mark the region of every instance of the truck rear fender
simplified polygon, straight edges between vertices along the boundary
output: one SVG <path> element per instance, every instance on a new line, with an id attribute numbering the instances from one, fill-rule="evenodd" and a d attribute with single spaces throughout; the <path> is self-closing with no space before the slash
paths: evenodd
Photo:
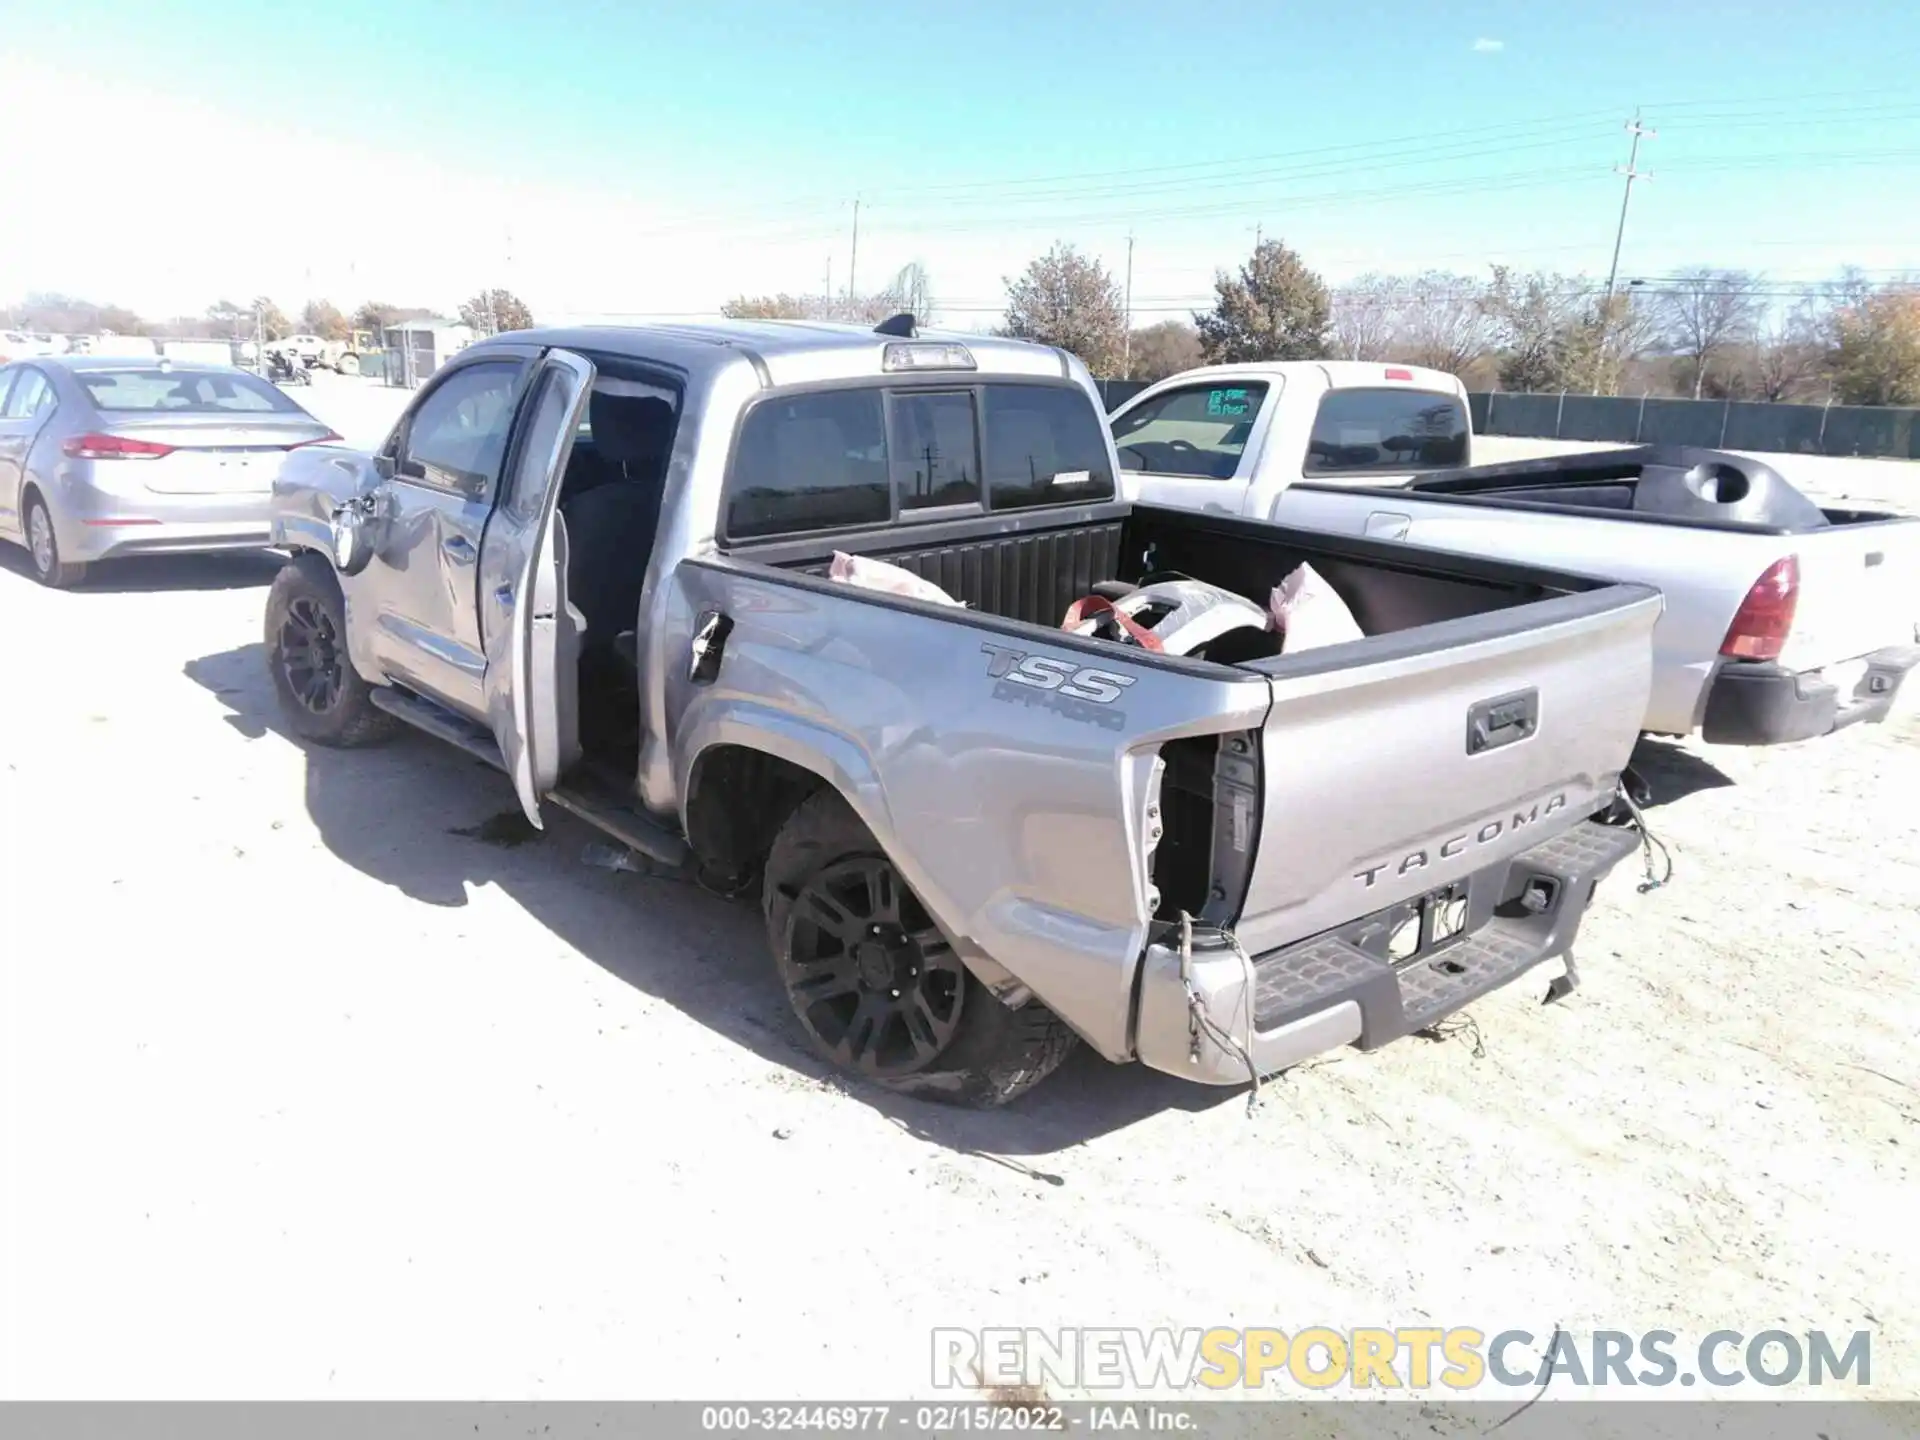
<path id="1" fill-rule="evenodd" d="M 958 611 L 879 596 L 806 576 L 705 559 L 682 562 L 675 574 L 666 681 L 674 777 L 684 820 L 696 762 L 716 745 L 745 745 L 818 775 L 846 799 L 981 980 L 1002 990 L 1007 971 L 1109 1059 L 1128 1057 L 1135 979 L 1156 903 L 1154 851 L 1162 841 L 1163 752 L 1174 742 L 1258 732 L 1272 700 L 1266 677 L 1155 657 Z M 731 619 L 722 662 L 704 682 L 693 679 L 693 641 L 702 617 L 719 611 Z"/>

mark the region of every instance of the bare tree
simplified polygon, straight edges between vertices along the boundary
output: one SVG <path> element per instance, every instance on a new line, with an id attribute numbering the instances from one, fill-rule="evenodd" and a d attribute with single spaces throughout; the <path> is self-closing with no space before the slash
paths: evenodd
<path id="1" fill-rule="evenodd" d="M 1749 342 L 1765 312 L 1765 299 L 1759 292 L 1759 278 L 1750 272 L 1699 268 L 1684 271 L 1657 293 L 1668 347 L 1686 360 L 1695 399 L 1702 395 L 1710 368 L 1724 354 Z"/>
<path id="2" fill-rule="evenodd" d="M 1584 313 L 1580 323 L 1587 336 L 1577 348 L 1591 352 L 1594 366 L 1591 382 L 1595 394 L 1612 395 L 1621 393 L 1626 376 L 1661 343 L 1664 321 L 1654 305 L 1634 289 L 1595 299 Z"/>
<path id="3" fill-rule="evenodd" d="M 1827 318 L 1817 300 L 1807 300 L 1761 326 L 1739 366 L 1747 392 L 1763 402 L 1780 403 L 1799 397 L 1828 369 Z"/>
<path id="4" fill-rule="evenodd" d="M 930 321 L 933 307 L 929 277 L 924 267 L 916 263 L 903 267 L 882 290 L 859 296 L 778 294 L 736 297 L 721 306 L 723 317 L 737 319 L 812 320 L 872 326 L 899 313 L 910 313 L 923 325 Z"/>
<path id="5" fill-rule="evenodd" d="M 1392 358 L 1393 341 L 1400 328 L 1401 307 L 1404 300 L 1404 282 L 1398 277 L 1368 273 L 1332 291 L 1329 349 L 1334 358 L 1349 360 L 1384 360 Z"/>
<path id="6" fill-rule="evenodd" d="M 1493 347 L 1497 322 L 1487 304 L 1487 286 L 1467 276 L 1429 271 L 1405 285 L 1399 323 L 1394 336 L 1393 358 L 1455 374 L 1468 370 Z"/>
<path id="7" fill-rule="evenodd" d="M 1113 375 L 1120 365 L 1126 333 L 1126 321 L 1120 287 L 1097 260 L 1080 255 L 1073 246 L 1062 244 L 1033 261 L 1020 276 L 1007 281 L 1008 300 L 1002 334 L 1062 348 L 1078 356 L 1097 375 Z"/>
<path id="8" fill-rule="evenodd" d="M 1498 380 L 1503 389 L 1547 393 L 1583 388 L 1592 382 L 1595 334 L 1583 323 L 1583 308 L 1593 288 L 1580 278 L 1540 273 L 1518 276 L 1505 266 L 1495 266 L 1483 301 L 1499 351 Z"/>

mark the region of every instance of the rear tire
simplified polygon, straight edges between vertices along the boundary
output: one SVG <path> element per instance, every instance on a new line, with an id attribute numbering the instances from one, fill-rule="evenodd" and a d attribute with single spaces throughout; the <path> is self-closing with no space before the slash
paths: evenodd
<path id="1" fill-rule="evenodd" d="M 25 533 L 29 555 L 35 577 L 41 584 L 50 588 L 69 589 L 76 587 L 85 579 L 88 568 L 84 562 L 69 562 L 62 559 L 50 512 L 38 492 L 30 492 L 25 515 Z"/>
<path id="2" fill-rule="evenodd" d="M 345 376 L 357 376 L 360 372 L 360 364 L 359 357 L 355 354 L 348 353 L 340 356 L 335 367 L 338 374 Z"/>
<path id="3" fill-rule="evenodd" d="M 1057 1068 L 1077 1041 L 1072 1031 L 1037 1000 L 1015 1010 L 999 1001 L 962 963 L 866 827 L 836 792 L 817 791 L 795 810 L 775 840 L 765 866 L 763 908 L 771 948 L 795 1013 L 814 1046 L 835 1064 L 890 1090 L 977 1109 L 997 1107 L 1025 1093 Z"/>
<path id="4" fill-rule="evenodd" d="M 368 746 L 390 738 L 401 728 L 398 719 L 372 705 L 371 688 L 354 670 L 347 654 L 344 602 L 331 568 L 319 557 L 307 552 L 281 568 L 268 593 L 264 631 L 268 666 L 280 708 L 290 727 L 304 739 L 339 749 Z"/>

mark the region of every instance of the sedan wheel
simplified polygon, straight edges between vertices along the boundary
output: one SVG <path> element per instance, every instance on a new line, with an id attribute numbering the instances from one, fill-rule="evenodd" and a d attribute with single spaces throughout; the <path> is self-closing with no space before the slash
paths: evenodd
<path id="1" fill-rule="evenodd" d="M 36 577 L 42 584 L 55 588 L 69 588 L 81 582 L 87 570 L 84 563 L 65 563 L 60 556 L 57 537 L 46 503 L 35 494 L 28 503 L 25 525 L 29 551 Z"/>

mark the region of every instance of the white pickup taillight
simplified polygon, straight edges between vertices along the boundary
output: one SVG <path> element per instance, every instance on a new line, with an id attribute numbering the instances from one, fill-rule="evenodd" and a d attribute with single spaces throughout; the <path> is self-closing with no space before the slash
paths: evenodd
<path id="1" fill-rule="evenodd" d="M 1775 660 L 1781 654 L 1793 626 L 1797 606 L 1799 579 L 1797 556 L 1788 555 L 1774 562 L 1751 586 L 1735 614 L 1720 648 L 1720 654 L 1729 658 L 1752 660 Z"/>

